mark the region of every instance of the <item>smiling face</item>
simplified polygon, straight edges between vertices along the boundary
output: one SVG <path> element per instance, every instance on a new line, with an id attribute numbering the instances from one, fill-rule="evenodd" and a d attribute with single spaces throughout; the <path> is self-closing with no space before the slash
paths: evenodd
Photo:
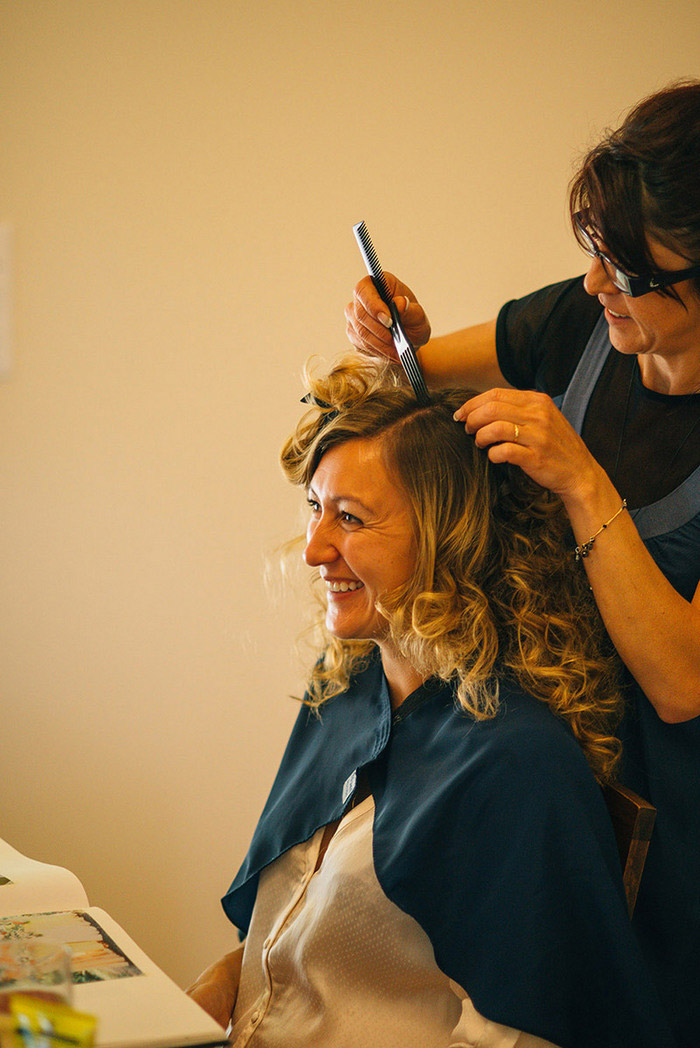
<path id="1" fill-rule="evenodd" d="M 657 369 L 677 372 L 683 382 L 686 376 L 692 387 L 700 378 L 700 298 L 690 280 L 674 285 L 683 303 L 654 292 L 634 298 L 624 294 L 613 284 L 599 259 L 593 259 L 584 280 L 584 287 L 589 294 L 597 297 L 604 307 L 612 346 L 621 353 L 640 356 L 640 365 L 645 382 L 654 388 L 656 384 L 651 375 Z M 661 270 L 680 270 L 688 266 L 688 260 L 651 238 L 649 243 L 656 266 Z M 690 392 L 692 389 L 658 389 L 659 392 Z M 644 358 L 658 357 L 656 362 Z M 645 368 L 651 381 L 646 381 Z M 604 245 L 599 245 L 604 252 Z"/>
<path id="2" fill-rule="evenodd" d="M 381 451 L 381 438 L 351 440 L 330 449 L 322 458 L 312 477 L 308 492 L 310 514 L 304 558 L 307 564 L 318 568 L 327 592 L 326 628 L 338 639 L 374 639 L 381 647 L 387 632 L 387 624 L 376 608 L 377 601 L 406 582 L 415 567 L 416 551 L 412 513 L 405 493 L 389 475 Z"/>

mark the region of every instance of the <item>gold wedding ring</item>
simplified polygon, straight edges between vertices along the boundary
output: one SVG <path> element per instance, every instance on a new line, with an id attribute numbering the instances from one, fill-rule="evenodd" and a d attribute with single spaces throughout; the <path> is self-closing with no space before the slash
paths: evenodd
<path id="1" fill-rule="evenodd" d="M 517 442 L 519 435 L 519 427 L 518 425 L 514 423 L 514 438 Z"/>

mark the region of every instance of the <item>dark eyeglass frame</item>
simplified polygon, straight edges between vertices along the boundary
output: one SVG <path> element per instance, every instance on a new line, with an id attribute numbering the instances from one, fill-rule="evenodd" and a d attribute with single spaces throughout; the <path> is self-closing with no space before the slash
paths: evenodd
<path id="1" fill-rule="evenodd" d="M 579 236 L 579 244 L 588 255 L 599 259 L 609 278 L 621 292 L 631 297 L 638 297 L 700 275 L 700 262 L 682 270 L 667 271 L 659 270 L 640 277 L 628 274 L 598 248 L 583 220 L 583 213 L 579 212 L 573 216 Z"/>

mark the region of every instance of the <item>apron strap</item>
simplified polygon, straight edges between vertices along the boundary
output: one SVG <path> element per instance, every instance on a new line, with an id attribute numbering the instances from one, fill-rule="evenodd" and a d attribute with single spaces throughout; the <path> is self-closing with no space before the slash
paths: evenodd
<path id="1" fill-rule="evenodd" d="M 569 385 L 562 398 L 556 398 L 555 402 L 577 433 L 581 435 L 589 400 L 610 351 L 608 326 L 603 312 L 593 330 Z M 687 523 L 700 512 L 700 465 L 679 486 L 658 502 L 630 511 L 642 540 L 647 540 L 673 531 Z"/>

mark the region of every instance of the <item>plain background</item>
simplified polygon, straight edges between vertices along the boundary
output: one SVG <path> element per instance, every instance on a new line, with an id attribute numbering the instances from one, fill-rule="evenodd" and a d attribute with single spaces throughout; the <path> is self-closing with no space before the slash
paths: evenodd
<path id="1" fill-rule="evenodd" d="M 585 269 L 566 222 L 566 187 L 579 155 L 634 102 L 675 77 L 699 74 L 700 8 L 696 0 L 541 0 L 384 1 L 370 0 L 2 0 L 0 6 L 0 221 L 12 229 L 13 365 L 0 384 L 0 834 L 22 852 L 75 870 L 95 904 L 104 906 L 181 985 L 234 942 L 219 902 L 240 862 L 283 749 L 305 673 L 293 650 L 307 600 L 305 587 L 280 599 L 263 585 L 266 559 L 301 527 L 301 498 L 280 477 L 277 451 L 299 413 L 302 364 L 313 353 L 329 359 L 345 349 L 343 308 L 363 270 L 350 226 L 365 218 L 385 268 L 401 273 L 426 305 L 436 333 L 491 318 L 505 300 Z"/>

